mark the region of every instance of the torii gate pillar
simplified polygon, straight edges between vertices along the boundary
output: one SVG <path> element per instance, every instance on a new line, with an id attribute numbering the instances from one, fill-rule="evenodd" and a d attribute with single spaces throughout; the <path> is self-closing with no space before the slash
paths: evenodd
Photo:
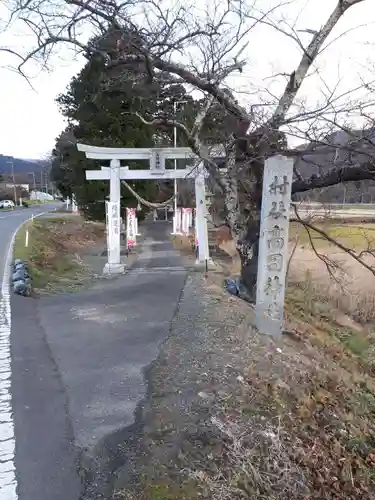
<path id="1" fill-rule="evenodd" d="M 198 173 L 195 178 L 196 215 L 196 229 L 198 244 L 198 252 L 196 264 L 208 264 L 210 260 L 209 253 L 208 237 L 207 218 L 206 194 L 205 189 L 205 174 L 203 165 L 201 164 L 198 168 Z"/>
<path id="2" fill-rule="evenodd" d="M 170 170 L 165 170 L 165 159 L 172 158 L 196 158 L 190 148 L 114 148 L 98 147 L 81 144 L 77 144 L 78 150 L 84 152 L 89 159 L 104 160 L 110 160 L 110 172 L 103 166 L 101 171 L 86 171 L 86 180 L 110 180 L 110 191 L 111 207 L 108 222 L 112 229 L 108 231 L 109 235 L 108 247 L 110 247 L 108 263 L 104 271 L 113 272 L 124 272 L 120 260 L 120 236 L 117 232 L 117 219 L 119 220 L 120 195 L 121 179 L 153 179 L 160 178 L 169 179 L 196 177 L 195 185 L 196 195 L 198 250 L 198 256 L 197 263 L 207 263 L 209 259 L 209 251 L 207 229 L 205 186 L 205 174 L 203 165 L 198 166 L 199 172 L 196 176 L 193 168 Z M 120 159 L 142 159 L 150 161 L 150 169 L 132 171 L 120 166 Z"/>
<path id="3" fill-rule="evenodd" d="M 116 159 L 112 159 L 110 162 L 110 201 L 114 203 L 119 203 L 121 198 L 121 190 L 120 169 L 121 165 L 120 160 Z"/>
<path id="4" fill-rule="evenodd" d="M 119 159 L 110 159 L 110 174 L 109 178 L 110 182 L 110 201 L 108 205 L 108 215 L 107 236 L 108 260 L 103 270 L 103 274 L 122 274 L 125 270 L 125 266 L 121 261 L 121 245 L 120 222 L 121 185 L 120 174 L 120 170 L 121 164 Z"/>

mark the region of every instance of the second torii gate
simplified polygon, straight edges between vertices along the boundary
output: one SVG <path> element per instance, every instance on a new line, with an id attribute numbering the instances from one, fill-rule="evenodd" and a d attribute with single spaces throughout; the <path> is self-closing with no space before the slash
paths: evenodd
<path id="1" fill-rule="evenodd" d="M 209 253 L 206 210 L 205 179 L 207 174 L 201 162 L 198 166 L 182 169 L 165 169 L 165 159 L 187 159 L 198 158 L 189 148 L 182 147 L 176 148 L 115 148 L 99 147 L 81 144 L 77 144 L 78 151 L 85 152 L 87 159 L 110 160 L 110 167 L 103 167 L 99 170 L 86 170 L 86 180 L 110 180 L 110 199 L 113 209 L 109 215 L 112 219 L 111 227 L 119 229 L 120 213 L 121 179 L 127 180 L 154 179 L 182 179 L 195 178 L 196 211 L 196 223 L 198 243 L 198 262 L 203 263 L 209 261 Z M 108 250 L 108 262 L 105 267 L 105 271 L 109 273 L 120 273 L 124 271 L 124 267 L 121 263 L 120 250 L 120 231 L 109 234 Z M 131 170 L 127 167 L 121 167 L 121 160 L 129 160 L 131 159 L 145 159 L 150 161 L 150 168 L 146 170 Z"/>

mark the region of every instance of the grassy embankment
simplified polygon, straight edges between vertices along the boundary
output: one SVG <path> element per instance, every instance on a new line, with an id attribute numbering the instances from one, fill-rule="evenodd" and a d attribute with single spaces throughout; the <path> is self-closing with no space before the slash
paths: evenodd
<path id="1" fill-rule="evenodd" d="M 32 200 L 28 199 L 24 201 L 30 206 L 35 205 L 42 205 L 51 202 L 51 200 Z"/>
<path id="2" fill-rule="evenodd" d="M 190 356 L 189 366 L 194 367 L 195 391 L 210 403 L 197 422 L 192 423 L 194 410 L 185 411 L 183 426 L 177 433 L 179 423 L 165 381 L 173 365 L 156 368 L 152 377 L 159 382 L 150 403 L 156 424 L 149 432 L 164 432 L 163 437 L 153 443 L 151 433 L 148 438 L 149 452 L 159 457 L 174 445 L 180 450 L 176 467 L 184 471 L 182 485 L 177 480 L 170 463 L 161 464 L 164 476 L 146 476 L 143 492 L 138 495 L 125 494 L 117 498 L 151 500 L 162 498 L 183 499 L 299 500 L 304 498 L 324 500 L 371 500 L 375 498 L 375 276 L 345 252 L 316 233 L 311 233 L 312 244 L 306 231 L 297 224 L 291 224 L 291 250 L 298 242 L 290 268 L 289 283 L 286 296 L 286 334 L 278 339 L 260 335 L 252 328 L 253 312 L 247 304 L 223 292 L 222 279 L 238 268 L 238 262 L 231 268 L 226 263 L 222 268 L 219 257 L 216 272 L 211 272 L 201 286 L 206 293 L 205 314 L 211 310 L 206 327 L 213 337 L 211 345 L 200 336 L 196 349 Z M 362 256 L 371 268 L 375 263 L 372 251 L 375 247 L 375 225 L 356 222 L 343 224 L 336 221 L 327 221 L 317 225 L 330 236 Z M 178 338 L 168 342 L 175 342 L 173 350 L 167 345 L 163 363 L 186 356 L 186 348 Z M 186 254 L 192 251 L 189 242 L 175 237 L 175 245 Z M 205 438 L 189 447 L 189 428 Z M 184 383 L 176 391 L 188 399 L 194 386 L 186 388 Z M 197 409 L 202 404 L 197 397 L 189 407 Z M 173 435 L 186 434 L 177 442 Z M 327 264 L 334 274 L 328 275 Z"/>
<path id="3" fill-rule="evenodd" d="M 27 223 L 18 231 L 15 242 L 14 257 L 25 261 L 32 277 L 33 290 L 37 292 L 45 291 L 47 292 L 73 290 L 85 283 L 90 276 L 90 271 L 81 259 L 81 254 L 88 246 L 96 244 L 103 238 L 103 228 L 102 224 L 87 223 L 82 218 L 75 216 L 37 218 Z M 28 246 L 25 245 L 27 230 L 28 234 Z"/>

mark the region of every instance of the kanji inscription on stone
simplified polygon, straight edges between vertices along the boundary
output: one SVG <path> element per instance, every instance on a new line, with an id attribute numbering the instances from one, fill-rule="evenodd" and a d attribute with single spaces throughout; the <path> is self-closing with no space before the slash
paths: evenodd
<path id="1" fill-rule="evenodd" d="M 284 201 L 273 201 L 271 205 L 271 208 L 269 212 L 269 217 L 272 217 L 273 219 L 286 218 L 287 209 L 285 207 Z"/>
<path id="2" fill-rule="evenodd" d="M 268 237 L 267 241 L 268 249 L 272 251 L 276 251 L 281 250 L 284 246 L 284 238 L 280 236 L 283 232 L 283 228 L 282 230 L 278 225 L 274 225 L 272 229 L 268 231 Z"/>
<path id="3" fill-rule="evenodd" d="M 269 193 L 272 194 L 276 194 L 281 193 L 279 194 L 286 195 L 287 193 L 288 187 L 290 183 L 289 183 L 287 175 L 283 175 L 282 178 L 282 182 L 279 181 L 279 177 L 274 175 L 274 179 L 272 183 L 270 184 L 269 189 Z"/>
<path id="4" fill-rule="evenodd" d="M 283 307 L 281 307 L 278 303 L 274 302 L 273 302 L 268 306 L 267 311 L 268 316 L 273 320 L 280 321 L 284 320 L 283 319 Z"/>
<path id="5" fill-rule="evenodd" d="M 113 203 L 112 206 L 112 212 L 111 216 L 112 220 L 112 228 L 113 234 L 117 235 L 119 232 L 119 206 L 117 203 Z"/>
<path id="6" fill-rule="evenodd" d="M 267 267 L 268 271 L 270 271 L 281 272 L 283 265 L 283 255 L 281 254 L 269 254 L 267 257 Z"/>
<path id="7" fill-rule="evenodd" d="M 277 299 L 278 295 L 281 291 L 283 287 L 280 283 L 280 279 L 279 276 L 271 276 L 273 277 L 268 277 L 266 285 L 264 289 L 265 294 L 271 297 L 275 302 Z"/>
<path id="8" fill-rule="evenodd" d="M 276 335 L 281 334 L 283 327 L 283 317 L 288 256 L 288 244 L 289 218 L 294 159 L 278 155 L 268 159 L 265 163 L 263 182 L 262 204 L 257 281 L 256 314 L 256 326 L 261 333 Z"/>

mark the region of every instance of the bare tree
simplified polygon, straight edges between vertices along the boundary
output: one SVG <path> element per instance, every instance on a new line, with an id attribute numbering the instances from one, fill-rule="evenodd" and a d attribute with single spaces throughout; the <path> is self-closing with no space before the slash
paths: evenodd
<path id="1" fill-rule="evenodd" d="M 201 158 L 225 200 L 225 219 L 236 241 L 242 264 L 242 280 L 251 297 L 254 293 L 256 282 L 260 217 L 262 176 L 265 159 L 280 152 L 301 156 L 301 150 L 288 150 L 285 132 L 299 133 L 299 124 L 304 123 L 302 135 L 316 130 L 316 121 L 324 115 L 331 117 L 331 123 L 337 124 L 339 115 L 349 112 L 348 99 L 342 99 L 338 105 L 335 89 L 328 89 L 325 103 L 312 111 L 299 103 L 295 106 L 298 92 L 311 71 L 319 54 L 327 45 L 327 40 L 340 19 L 351 9 L 367 0 L 339 0 L 323 26 L 318 31 L 306 30 L 311 41 L 305 45 L 294 26 L 275 22 L 273 15 L 283 9 L 289 2 L 280 3 L 266 12 L 259 9 L 255 0 L 233 0 L 208 2 L 206 7 L 196 4 L 195 0 L 140 0 L 7 0 L 14 22 L 24 23 L 35 35 L 36 47 L 19 55 L 21 62 L 17 68 L 24 74 L 28 63 L 34 59 L 46 64 L 59 44 L 67 44 L 82 52 L 99 54 L 105 58 L 107 67 L 116 79 L 121 79 L 121 73 L 137 65 L 144 66 L 150 83 L 156 75 L 181 83 L 206 96 L 192 128 L 170 116 L 138 116 L 143 122 L 155 127 L 175 126 L 185 134 L 189 146 Z M 281 94 L 262 101 L 248 109 L 241 105 L 229 90 L 226 82 L 229 76 L 243 71 L 246 65 L 244 50 L 249 42 L 252 29 L 261 23 L 272 27 L 295 41 L 301 52 L 301 58 L 294 70 L 285 76 L 286 84 Z M 368 157 L 365 161 L 358 163 L 343 161 L 336 162 L 335 167 L 316 174 L 301 175 L 296 168 L 292 193 L 300 193 L 349 181 L 374 179 L 374 157 Z M 228 131 L 225 142 L 227 175 L 221 175 L 209 154 L 209 149 L 202 139 L 203 124 L 213 103 L 218 104 L 235 119 L 233 127 Z M 109 36 L 112 44 L 105 47 Z"/>

